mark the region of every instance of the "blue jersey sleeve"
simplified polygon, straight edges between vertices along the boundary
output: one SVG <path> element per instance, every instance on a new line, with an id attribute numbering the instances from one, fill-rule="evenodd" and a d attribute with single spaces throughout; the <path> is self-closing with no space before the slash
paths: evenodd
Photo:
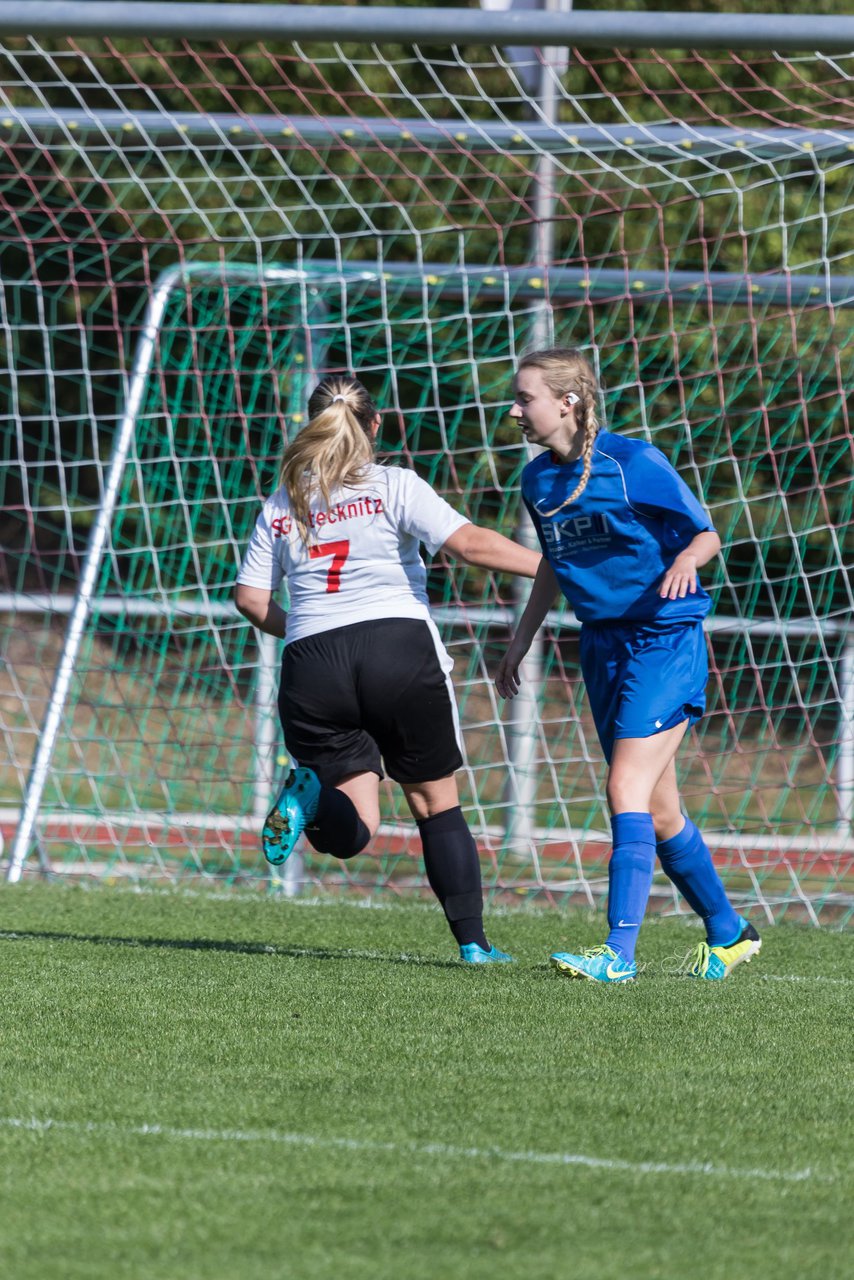
<path id="1" fill-rule="evenodd" d="M 698 533 L 713 530 L 712 521 L 692 492 L 660 451 L 650 446 L 635 453 L 625 473 L 628 502 L 637 510 L 660 521 L 664 527 L 666 544 L 673 549 L 680 549 L 688 545 Z"/>
<path id="2" fill-rule="evenodd" d="M 525 507 L 530 517 L 539 542 L 542 554 L 547 557 L 548 553 L 541 522 L 538 514 L 534 508 L 532 503 L 525 494 L 523 489 L 522 498 Z"/>

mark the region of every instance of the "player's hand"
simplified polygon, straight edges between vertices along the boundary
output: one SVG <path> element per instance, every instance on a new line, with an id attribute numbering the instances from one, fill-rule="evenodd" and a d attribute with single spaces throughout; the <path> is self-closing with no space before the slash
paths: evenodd
<path id="1" fill-rule="evenodd" d="M 683 598 L 689 593 L 696 593 L 697 587 L 697 557 L 683 552 L 675 560 L 662 581 L 659 592 L 661 598 L 674 600 L 678 598 Z"/>
<path id="2" fill-rule="evenodd" d="M 525 651 L 520 651 L 512 642 L 500 663 L 495 678 L 495 682 L 498 693 L 502 698 L 511 699 L 517 695 L 520 689 L 519 666 L 525 655 Z"/>

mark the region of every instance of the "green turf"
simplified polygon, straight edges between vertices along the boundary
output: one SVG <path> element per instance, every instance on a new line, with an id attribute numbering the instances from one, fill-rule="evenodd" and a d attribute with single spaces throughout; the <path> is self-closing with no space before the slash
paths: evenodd
<path id="1" fill-rule="evenodd" d="M 351 904 L 303 905 L 239 894 L 209 896 L 31 885 L 0 890 L 0 945 L 3 956 L 0 1274 L 15 1279 L 253 1280 L 257 1277 L 345 1280 L 594 1280 L 846 1277 L 851 1274 L 851 1055 L 852 937 L 790 924 L 766 930 L 763 956 L 722 984 L 697 983 L 672 971 L 700 933 L 679 920 L 650 920 L 641 935 L 642 981 L 610 989 L 565 979 L 546 967 L 548 951 L 601 940 L 602 918 L 525 910 L 493 916 L 491 934 L 520 958 L 511 969 L 468 970 L 457 963 L 439 912 L 422 904 L 368 910 Z"/>

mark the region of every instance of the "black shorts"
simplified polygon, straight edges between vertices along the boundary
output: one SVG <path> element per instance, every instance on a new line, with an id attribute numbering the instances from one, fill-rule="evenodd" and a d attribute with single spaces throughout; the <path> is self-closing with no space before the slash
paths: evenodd
<path id="1" fill-rule="evenodd" d="M 363 622 L 322 632 L 295 641 L 285 647 L 278 704 L 287 751 L 296 764 L 313 769 L 322 782 L 332 786 L 350 773 L 373 771 L 383 778 L 382 762 L 391 778 L 402 783 L 422 783 L 448 777 L 462 765 L 456 707 L 452 687 L 440 659 L 447 659 L 434 628 L 422 620 L 391 618 Z"/>

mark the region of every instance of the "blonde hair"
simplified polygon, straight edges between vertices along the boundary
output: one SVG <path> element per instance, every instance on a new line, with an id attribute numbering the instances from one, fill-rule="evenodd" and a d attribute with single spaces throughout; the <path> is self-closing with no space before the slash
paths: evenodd
<path id="1" fill-rule="evenodd" d="M 582 452 L 583 468 L 578 484 L 572 493 L 554 510 L 543 514 L 551 517 L 577 499 L 586 487 L 591 473 L 594 444 L 600 427 L 597 411 L 597 399 L 599 388 L 593 366 L 578 348 L 554 347 L 528 353 L 521 359 L 518 368 L 535 368 L 541 371 L 543 380 L 556 398 L 560 399 L 573 392 L 579 399 L 574 409 L 584 431 Z"/>
<path id="2" fill-rule="evenodd" d="M 320 492 L 327 505 L 331 505 L 333 489 L 358 484 L 374 459 L 374 446 L 371 429 L 377 410 L 367 390 L 356 378 L 334 374 L 320 382 L 308 401 L 309 422 L 285 448 L 280 464 L 279 481 L 286 489 L 295 522 L 303 541 L 308 544 L 310 505 L 312 497 Z"/>

